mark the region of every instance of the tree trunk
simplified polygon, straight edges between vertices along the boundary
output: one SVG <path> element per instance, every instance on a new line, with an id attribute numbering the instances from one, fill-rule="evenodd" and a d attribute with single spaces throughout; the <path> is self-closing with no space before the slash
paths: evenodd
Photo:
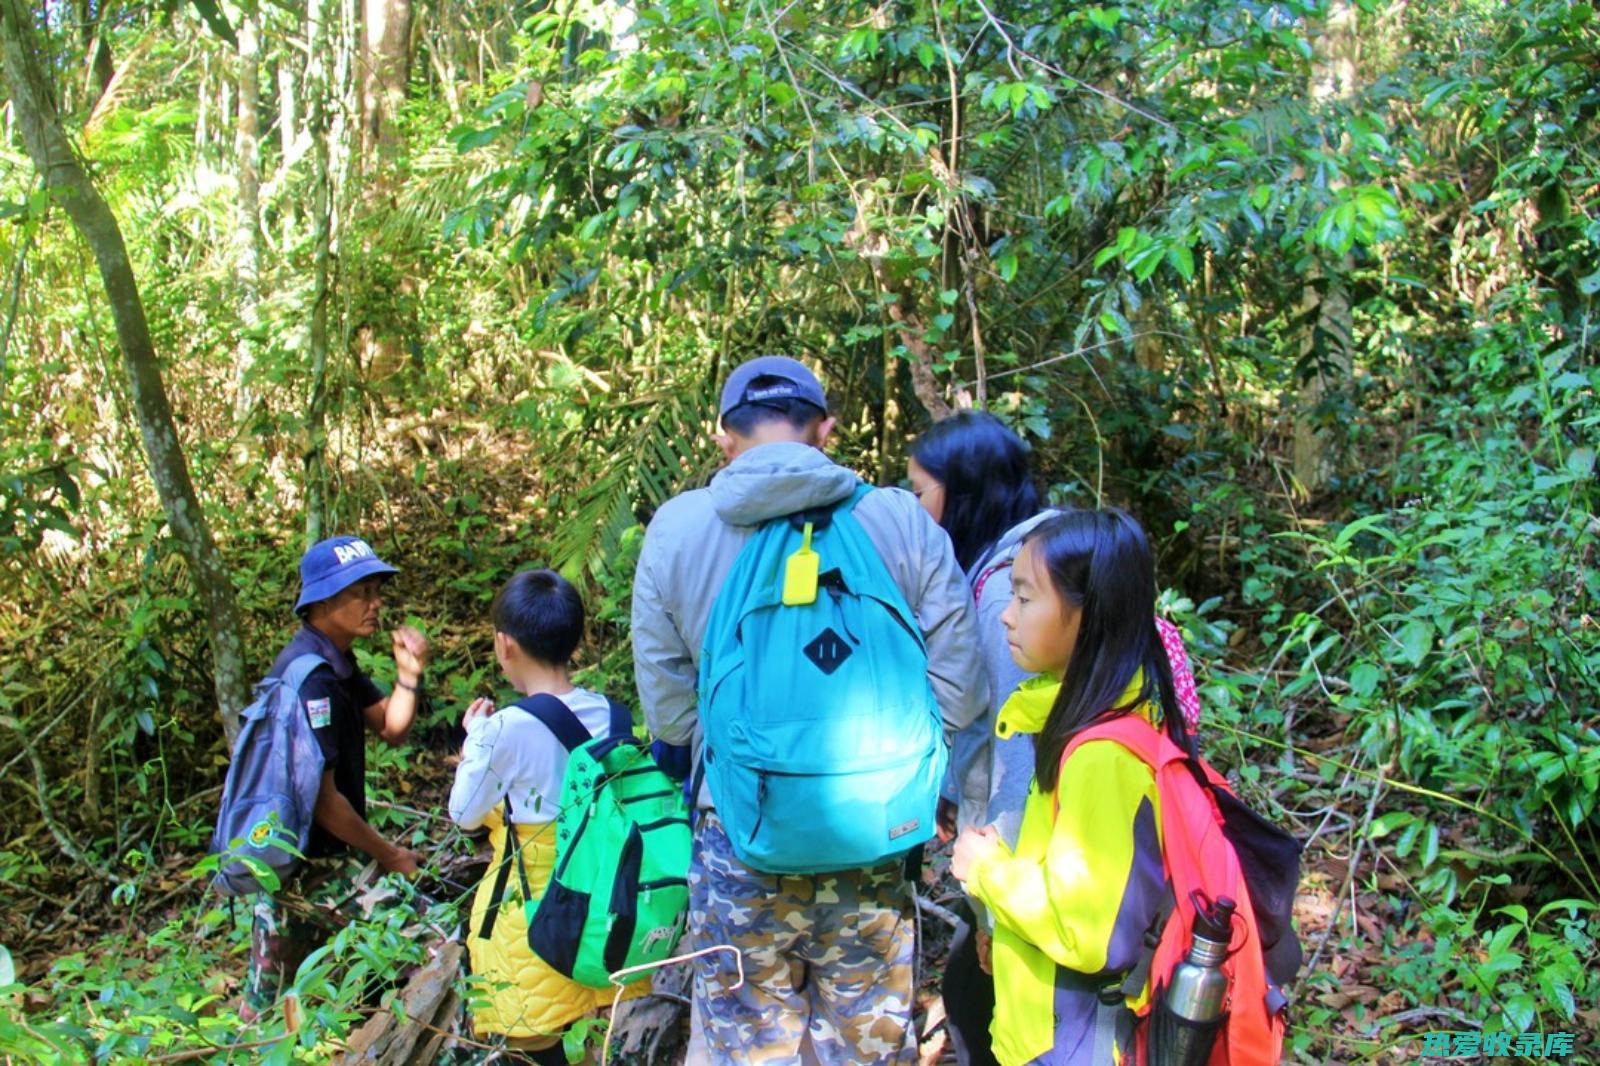
<path id="1" fill-rule="evenodd" d="M 412 0 L 362 0 L 364 29 L 361 52 L 361 141 L 365 152 L 383 157 L 390 155 L 398 143 L 394 120 L 404 102 L 410 73 L 412 12 Z"/>
<path id="2" fill-rule="evenodd" d="M 0 44 L 17 122 L 30 157 L 95 256 L 113 318 L 131 396 L 151 472 L 172 533 L 187 561 L 195 591 L 207 611 L 217 705 L 231 746 L 239 725 L 239 712 L 249 699 L 237 607 L 231 582 L 194 491 L 161 378 L 140 294 L 118 224 L 108 205 L 94 187 L 63 130 L 34 44 L 31 12 L 21 0 L 0 0 Z"/>
<path id="3" fill-rule="evenodd" d="M 1301 346 L 1301 363 L 1306 369 L 1298 400 L 1293 445 L 1293 464 L 1296 481 L 1308 493 L 1318 492 L 1336 471 L 1337 422 L 1321 412 L 1329 397 L 1349 387 L 1352 374 L 1353 315 L 1345 282 L 1353 265 L 1348 254 L 1332 267 L 1313 266 L 1303 290 L 1301 310 L 1304 327 Z M 1314 105 L 1327 106 L 1354 94 L 1357 71 L 1357 9 L 1352 0 L 1332 0 L 1325 20 L 1315 38 L 1310 92 Z M 1332 187 L 1345 185 L 1341 177 Z"/>
<path id="4" fill-rule="evenodd" d="M 248 378 L 256 360 L 259 327 L 260 267 L 259 197 L 260 190 L 259 149 L 259 16 L 247 13 L 240 20 L 238 31 L 238 115 L 235 141 L 238 195 L 235 220 L 235 258 L 240 286 L 240 317 L 242 327 L 236 362 L 235 413 L 241 420 L 248 415 L 256 400 Z"/>
<path id="5" fill-rule="evenodd" d="M 197 153 L 203 153 L 209 138 L 210 121 L 209 112 L 210 88 L 209 84 L 210 64 L 210 55 L 208 51 L 201 56 L 201 70 L 196 100 L 197 106 L 194 140 Z"/>
<path id="6" fill-rule="evenodd" d="M 81 0 L 78 9 L 80 35 L 86 50 L 85 77 L 85 98 L 90 110 L 109 87 L 115 73 L 114 60 L 105 36 L 105 0 Z"/>
<path id="7" fill-rule="evenodd" d="M 306 535 L 308 546 L 326 536 L 326 432 L 328 325 L 330 294 L 332 208 L 333 202 L 329 142 L 329 101 L 331 90 L 327 55 L 332 46 L 330 21 L 334 16 L 333 0 L 312 0 L 307 10 L 310 51 L 305 80 L 305 93 L 308 104 L 308 127 L 314 163 L 313 205 L 313 287 L 308 339 L 311 385 L 306 424 L 306 451 L 304 457 L 306 500 Z"/>
<path id="8" fill-rule="evenodd" d="M 298 156 L 300 139 L 303 135 L 299 127 L 299 119 L 296 56 L 293 50 L 288 50 L 279 56 L 276 71 L 277 105 L 277 121 L 279 133 L 279 149 L 277 167 L 270 181 L 271 195 L 269 199 L 278 209 L 280 227 L 278 236 L 279 248 L 286 250 L 292 247 L 293 236 L 298 226 L 299 211 L 296 198 L 276 195 L 286 186 Z"/>

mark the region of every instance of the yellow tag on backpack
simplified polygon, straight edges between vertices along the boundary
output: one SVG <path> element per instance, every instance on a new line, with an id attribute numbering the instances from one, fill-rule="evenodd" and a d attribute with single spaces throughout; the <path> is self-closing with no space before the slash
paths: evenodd
<path id="1" fill-rule="evenodd" d="M 816 602 L 820 564 L 820 557 L 811 547 L 813 523 L 808 522 L 804 524 L 802 546 L 787 558 L 785 565 L 782 602 L 785 606 L 802 606 Z"/>

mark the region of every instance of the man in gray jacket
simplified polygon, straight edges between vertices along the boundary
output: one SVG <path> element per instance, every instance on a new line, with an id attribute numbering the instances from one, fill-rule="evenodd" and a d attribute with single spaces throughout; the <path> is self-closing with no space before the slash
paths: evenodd
<path id="1" fill-rule="evenodd" d="M 810 876 L 777 876 L 751 870 L 736 858 L 704 785 L 698 794 L 694 858 L 690 873 L 693 946 L 733 944 L 743 956 L 745 984 L 736 990 L 737 964 L 725 951 L 696 960 L 695 1007 L 713 1063 L 796 1063 L 805 1043 L 819 1062 L 834 1064 L 916 1062 L 916 1035 L 911 1026 L 914 936 L 902 863 Z M 697 674 L 707 623 L 723 582 L 746 542 L 767 519 L 840 502 L 854 491 L 860 479 L 821 453 L 833 424 L 818 379 L 794 359 L 769 355 L 736 367 L 721 393 L 719 441 L 729 461 L 706 488 L 683 493 L 663 505 L 649 526 L 635 578 L 631 632 L 641 703 L 652 734 L 667 744 L 690 744 L 697 765 L 703 742 L 698 715 Z M 930 681 L 949 732 L 960 729 L 982 713 L 988 696 L 968 588 L 947 537 L 906 491 L 887 489 L 870 492 L 853 510 L 915 615 L 926 640 Z"/>

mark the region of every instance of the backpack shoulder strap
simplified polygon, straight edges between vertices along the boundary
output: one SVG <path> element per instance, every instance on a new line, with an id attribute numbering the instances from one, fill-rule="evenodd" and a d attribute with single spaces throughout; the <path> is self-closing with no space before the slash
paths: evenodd
<path id="1" fill-rule="evenodd" d="M 1095 741 L 1112 741 L 1122 746 L 1149 766 L 1161 786 L 1163 768 L 1171 763 L 1184 761 L 1185 755 L 1167 736 L 1138 714 L 1127 713 L 1083 729 L 1072 738 L 1063 750 L 1058 769 L 1063 771 L 1071 755 L 1084 744 Z M 1059 810 L 1059 797 L 1055 801 Z"/>
<path id="2" fill-rule="evenodd" d="M 558 697 L 544 692 L 515 702 L 513 706 L 531 715 L 544 724 L 570 753 L 594 738 L 572 710 Z"/>
<path id="3" fill-rule="evenodd" d="M 873 491 L 873 486 L 861 480 L 851 494 L 835 505 L 836 510 L 842 513 L 847 513 L 853 510 L 858 503 Z"/>
<path id="4" fill-rule="evenodd" d="M 311 673 L 321 666 L 328 665 L 322 656 L 313 652 L 307 652 L 293 659 L 281 676 L 282 684 L 297 692 Z"/>
<path id="5" fill-rule="evenodd" d="M 1128 713 L 1084 729 L 1074 736 L 1063 751 L 1062 763 L 1084 743 L 1099 740 L 1110 740 L 1122 745 L 1157 771 L 1170 762 L 1184 759 L 1185 755 L 1171 740 L 1140 715 Z"/>
<path id="6" fill-rule="evenodd" d="M 1001 570 L 1011 568 L 1014 562 L 1010 557 L 994 563 L 984 568 L 980 573 L 974 584 L 973 591 L 974 603 L 980 602 L 985 587 L 991 577 Z"/>
<path id="7" fill-rule="evenodd" d="M 610 723 L 609 736 L 631 736 L 633 732 L 633 719 L 631 710 L 625 705 L 613 699 L 606 697 L 610 713 Z"/>

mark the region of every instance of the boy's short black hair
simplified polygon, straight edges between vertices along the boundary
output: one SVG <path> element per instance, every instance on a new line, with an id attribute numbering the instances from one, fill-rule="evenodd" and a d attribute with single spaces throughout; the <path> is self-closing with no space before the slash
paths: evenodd
<path id="1" fill-rule="evenodd" d="M 518 572 L 498 592 L 492 603 L 491 616 L 495 629 L 510 636 L 529 657 L 558 667 L 567 665 L 583 636 L 585 621 L 585 610 L 579 593 L 571 583 L 553 570 L 537 569 Z"/>
<path id="2" fill-rule="evenodd" d="M 748 438 L 759 425 L 774 421 L 784 421 L 797 431 L 805 429 L 827 416 L 824 409 L 809 401 L 791 397 L 776 397 L 757 401 L 743 402 L 725 412 L 721 417 L 724 430 Z M 786 379 L 762 375 L 753 379 L 750 384 L 751 389 L 787 384 Z"/>

